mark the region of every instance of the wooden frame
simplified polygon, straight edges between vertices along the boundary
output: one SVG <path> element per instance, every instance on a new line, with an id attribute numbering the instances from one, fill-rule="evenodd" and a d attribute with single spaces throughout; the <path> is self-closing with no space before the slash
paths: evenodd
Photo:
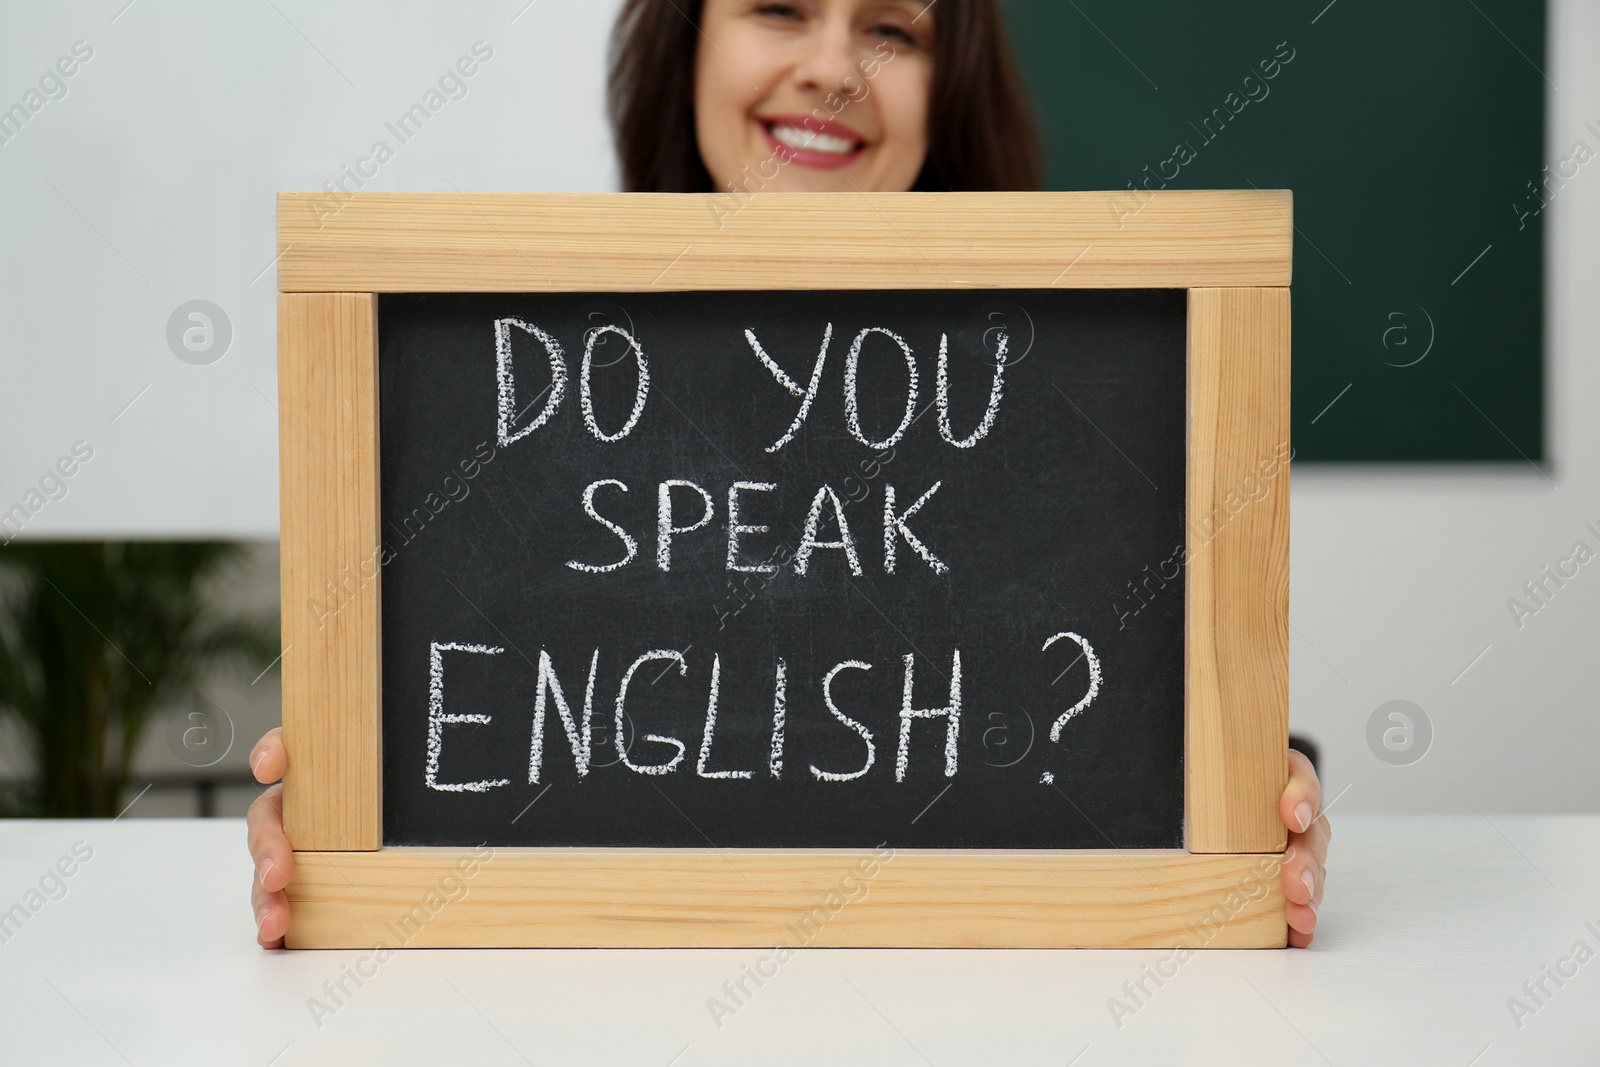
<path id="1" fill-rule="evenodd" d="M 284 824 L 296 853 L 290 947 L 461 946 L 620 946 L 1279 947 L 1287 942 L 1277 864 L 1286 839 L 1276 806 L 1286 780 L 1289 372 L 1292 199 L 1287 191 L 1149 193 L 866 194 L 725 196 L 647 195 L 281 194 L 278 202 L 284 735 L 291 763 L 284 794 Z M 1185 726 L 1186 850 L 902 850 L 887 857 L 853 850 L 539 849 L 382 848 L 381 835 L 376 294 L 382 292 L 497 292 L 758 289 L 1184 288 L 1189 291 Z M 865 894 L 833 908 L 841 878 L 854 873 Z M 951 899 L 973 904 L 952 921 Z"/>

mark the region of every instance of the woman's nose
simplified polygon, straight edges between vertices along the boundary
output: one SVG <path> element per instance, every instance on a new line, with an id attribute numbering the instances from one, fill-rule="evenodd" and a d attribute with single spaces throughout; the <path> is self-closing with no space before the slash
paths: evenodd
<path id="1" fill-rule="evenodd" d="M 794 76 L 798 86 L 802 90 L 826 93 L 849 88 L 857 74 L 855 36 L 850 25 L 842 19 L 828 19 L 820 24 L 814 33 L 808 34 L 802 45 L 803 52 L 794 69 Z"/>

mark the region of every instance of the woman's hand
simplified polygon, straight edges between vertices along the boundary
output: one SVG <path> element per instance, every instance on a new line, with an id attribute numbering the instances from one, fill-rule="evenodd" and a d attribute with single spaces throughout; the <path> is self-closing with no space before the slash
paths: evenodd
<path id="1" fill-rule="evenodd" d="M 1332 831 L 1327 820 L 1321 813 L 1321 791 L 1315 768 L 1300 751 L 1290 750 L 1288 754 L 1290 777 L 1280 801 L 1280 816 L 1290 832 L 1281 872 L 1282 884 L 1285 892 L 1289 947 L 1305 948 L 1312 943 L 1318 919 L 1316 908 L 1323 899 L 1326 855 Z"/>
<path id="2" fill-rule="evenodd" d="M 258 929 L 258 942 L 264 947 L 281 947 L 289 924 L 289 903 L 284 889 L 292 876 L 295 856 L 283 831 L 280 781 L 287 768 L 287 757 L 279 727 L 268 732 L 254 747 L 249 760 L 257 781 L 273 784 L 252 804 L 248 814 L 248 844 L 256 868 L 252 888 L 252 905 Z M 1285 891 L 1289 946 L 1303 948 L 1311 945 L 1318 920 L 1316 908 L 1323 898 L 1326 854 L 1332 830 L 1320 811 L 1321 791 L 1317 775 L 1307 757 L 1292 749 L 1288 754 L 1290 778 L 1280 801 L 1280 816 L 1290 832 L 1280 877 Z"/>
<path id="3" fill-rule="evenodd" d="M 290 916 L 289 902 L 284 890 L 293 875 L 294 855 L 283 829 L 281 780 L 287 768 L 287 756 L 280 727 L 267 732 L 251 752 L 250 764 L 256 779 L 263 784 L 274 783 L 250 807 L 247 817 L 249 850 L 255 865 L 251 896 L 260 945 L 267 948 L 282 947 Z"/>

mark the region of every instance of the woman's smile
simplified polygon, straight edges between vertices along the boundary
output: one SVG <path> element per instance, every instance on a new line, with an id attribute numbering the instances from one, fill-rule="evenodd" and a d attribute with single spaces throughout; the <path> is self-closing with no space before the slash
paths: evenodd
<path id="1" fill-rule="evenodd" d="M 847 167 L 856 162 L 869 147 L 869 140 L 854 128 L 835 120 L 825 120 L 807 115 L 755 116 L 756 122 L 773 153 L 781 162 L 828 169 Z"/>

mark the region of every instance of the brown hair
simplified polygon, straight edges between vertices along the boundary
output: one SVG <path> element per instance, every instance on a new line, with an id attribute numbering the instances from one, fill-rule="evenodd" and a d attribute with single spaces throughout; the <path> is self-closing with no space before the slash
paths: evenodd
<path id="1" fill-rule="evenodd" d="M 994 191 L 1038 189 L 1042 181 L 1042 152 L 1027 91 L 1013 61 L 997 0 L 940 0 L 936 14 L 929 154 L 913 189 L 920 191 Z M 626 192 L 717 192 L 698 152 L 694 121 L 694 70 L 703 0 L 626 0 L 612 34 L 607 105 Z"/>

